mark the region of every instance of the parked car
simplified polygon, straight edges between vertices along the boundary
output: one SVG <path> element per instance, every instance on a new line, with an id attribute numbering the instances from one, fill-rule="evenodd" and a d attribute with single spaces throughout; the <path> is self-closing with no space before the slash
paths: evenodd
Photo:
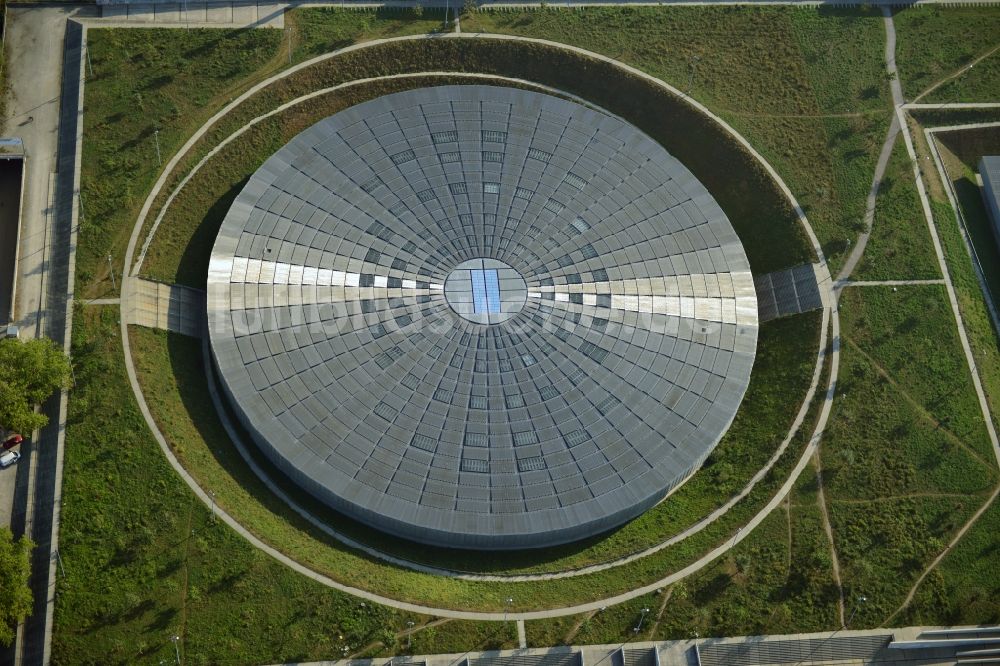
<path id="1" fill-rule="evenodd" d="M 6 468 L 16 463 L 20 459 L 21 455 L 18 451 L 7 451 L 0 455 L 0 468 Z"/>
<path id="2" fill-rule="evenodd" d="M 7 438 L 0 446 L 0 451 L 7 451 L 20 444 L 25 440 L 22 435 L 15 433 Z"/>

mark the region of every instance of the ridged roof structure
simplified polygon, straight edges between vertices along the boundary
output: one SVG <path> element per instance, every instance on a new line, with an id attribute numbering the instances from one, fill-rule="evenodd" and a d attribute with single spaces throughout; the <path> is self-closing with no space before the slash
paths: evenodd
<path id="1" fill-rule="evenodd" d="M 618 526 L 655 504 L 699 467 L 727 430 L 743 398 L 754 360 L 759 322 L 753 280 L 741 243 L 719 205 L 683 165 L 637 128 L 597 110 L 546 94 L 489 86 L 442 86 L 392 94 L 342 111 L 307 129 L 266 161 L 239 194 L 221 228 L 211 258 L 207 293 L 211 346 L 227 396 L 243 424 L 275 465 L 328 506 L 379 529 L 418 542 L 459 548 L 508 549 L 540 547 L 577 540 Z"/>

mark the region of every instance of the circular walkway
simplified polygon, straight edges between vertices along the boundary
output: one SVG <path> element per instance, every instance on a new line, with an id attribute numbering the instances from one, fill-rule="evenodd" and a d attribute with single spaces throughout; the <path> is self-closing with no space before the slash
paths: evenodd
<path id="1" fill-rule="evenodd" d="M 220 513 L 221 518 L 256 546 L 290 567 L 326 585 L 360 597 L 409 611 L 447 617 L 479 620 L 536 619 L 582 613 L 635 598 L 681 579 L 701 569 L 732 548 L 780 504 L 804 469 L 817 446 L 828 418 L 836 384 L 839 355 L 839 320 L 832 295 L 832 286 L 820 246 L 804 214 L 787 187 L 774 170 L 750 144 L 718 116 L 671 86 L 625 64 L 592 52 L 544 40 L 496 35 L 473 35 L 465 33 L 444 38 L 484 38 L 531 42 L 571 51 L 587 57 L 611 63 L 623 70 L 656 85 L 685 100 L 717 122 L 761 163 L 793 204 L 819 259 L 820 284 L 826 306 L 816 367 L 810 389 L 793 429 L 798 429 L 805 417 L 807 408 L 817 390 L 828 342 L 828 328 L 832 336 L 829 381 L 815 430 L 806 449 L 789 477 L 768 504 L 730 540 L 683 569 L 652 583 L 614 597 L 558 609 L 513 613 L 466 611 L 431 607 L 399 601 L 346 585 L 311 570 L 261 541 L 226 513 Z M 131 236 L 126 256 L 126 265 L 133 266 L 130 275 L 138 274 L 139 264 L 133 262 L 142 227 L 156 196 L 164 186 L 171 172 L 183 156 L 213 124 L 245 100 L 268 85 L 306 67 L 341 54 L 388 42 L 441 38 L 433 35 L 382 40 L 352 46 L 302 63 L 255 86 L 225 107 L 188 141 L 169 163 L 147 199 Z M 127 325 L 123 320 L 121 331 L 129 380 L 147 423 L 171 464 L 204 503 L 210 505 L 211 499 L 179 463 L 155 425 L 139 387 L 129 347 Z"/>

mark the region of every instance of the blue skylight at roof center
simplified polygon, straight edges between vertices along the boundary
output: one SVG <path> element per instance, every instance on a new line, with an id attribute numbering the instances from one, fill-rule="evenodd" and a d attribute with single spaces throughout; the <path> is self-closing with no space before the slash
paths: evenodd
<path id="1" fill-rule="evenodd" d="M 501 305 L 498 275 L 497 269 L 485 269 L 485 283 L 487 311 L 493 313 L 499 313 L 501 310 L 500 303 Z"/>
<path id="2" fill-rule="evenodd" d="M 470 271 L 471 275 L 473 298 L 474 313 L 480 314 L 485 313 L 501 313 L 498 273 L 496 269 L 474 269 Z"/>

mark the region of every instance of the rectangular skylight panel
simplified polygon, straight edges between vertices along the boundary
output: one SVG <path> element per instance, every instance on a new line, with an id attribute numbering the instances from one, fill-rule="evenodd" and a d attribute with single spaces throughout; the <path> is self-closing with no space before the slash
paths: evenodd
<path id="1" fill-rule="evenodd" d="M 486 288 L 485 275 L 485 271 L 481 269 L 475 269 L 470 271 L 471 275 L 473 295 L 474 313 L 484 313 L 488 312 Z"/>
<path id="2" fill-rule="evenodd" d="M 497 269 L 488 269 L 484 271 L 485 275 L 486 300 L 487 306 L 487 311 L 493 313 L 500 313 L 500 295 Z"/>

